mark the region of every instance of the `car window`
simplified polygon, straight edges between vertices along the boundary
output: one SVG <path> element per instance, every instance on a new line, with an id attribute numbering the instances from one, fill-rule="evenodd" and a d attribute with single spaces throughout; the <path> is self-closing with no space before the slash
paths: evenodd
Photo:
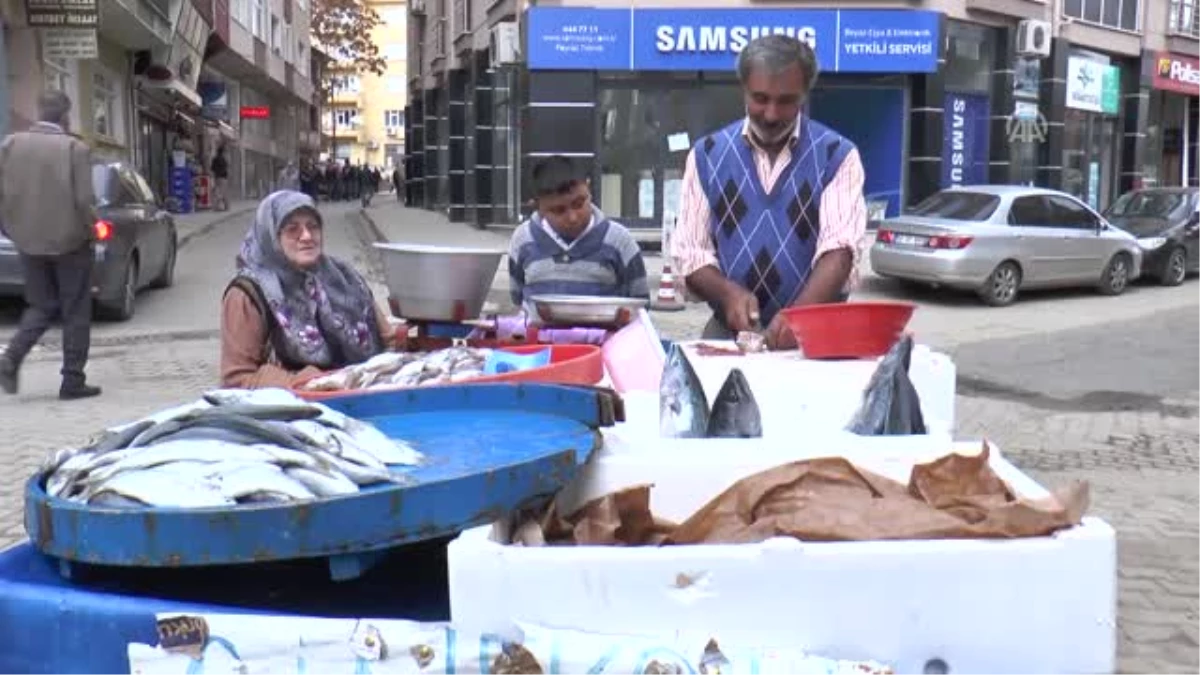
<path id="1" fill-rule="evenodd" d="M 1028 227 L 1055 227 L 1051 222 L 1050 208 L 1046 199 L 1041 194 L 1015 198 L 1010 207 L 1009 218 L 1010 224 Z"/>
<path id="2" fill-rule="evenodd" d="M 120 183 L 115 174 L 109 166 L 104 164 L 94 164 L 92 168 L 92 179 L 94 195 L 100 204 L 106 204 L 119 203 L 121 198 Z"/>
<path id="3" fill-rule="evenodd" d="M 1059 196 L 1049 196 L 1048 201 L 1050 206 L 1052 226 L 1076 229 L 1095 229 L 1099 224 L 1092 212 L 1080 203 L 1068 198 Z"/>
<path id="4" fill-rule="evenodd" d="M 141 190 L 133 173 L 126 168 L 120 169 L 120 176 L 123 190 L 127 195 L 127 201 L 131 203 L 140 204 L 145 203 L 145 198 Z"/>
<path id="5" fill-rule="evenodd" d="M 1141 217 L 1175 219 L 1186 216 L 1192 201 L 1188 194 L 1181 192 L 1153 191 L 1147 190 L 1130 192 L 1121 196 L 1106 212 L 1111 217 Z"/>
<path id="6" fill-rule="evenodd" d="M 1001 199 L 991 194 L 958 190 L 945 190 L 934 194 L 921 202 L 910 210 L 909 214 L 918 216 L 963 221 L 981 221 L 989 219 L 999 205 Z"/>
<path id="7" fill-rule="evenodd" d="M 152 189 L 145 180 L 141 174 L 135 171 L 130 171 L 131 174 L 135 180 L 136 184 L 144 202 L 152 205 L 157 203 L 157 200 Z"/>

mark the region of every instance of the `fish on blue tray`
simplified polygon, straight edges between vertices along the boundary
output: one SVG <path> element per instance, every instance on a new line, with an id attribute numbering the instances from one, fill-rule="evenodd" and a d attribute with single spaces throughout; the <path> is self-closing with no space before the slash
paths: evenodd
<path id="1" fill-rule="evenodd" d="M 124 425 L 108 429 L 88 445 L 56 451 L 42 466 L 47 493 L 54 497 L 110 508 L 152 507 L 173 508 L 229 507 L 247 503 L 294 502 L 356 494 L 362 486 L 388 482 L 404 484 L 408 478 L 390 467 L 420 465 L 424 456 L 408 443 L 391 438 L 369 423 L 354 419 L 321 404 L 305 401 L 283 389 L 244 390 L 222 389 L 207 392 L 201 400 L 172 408 Z"/>

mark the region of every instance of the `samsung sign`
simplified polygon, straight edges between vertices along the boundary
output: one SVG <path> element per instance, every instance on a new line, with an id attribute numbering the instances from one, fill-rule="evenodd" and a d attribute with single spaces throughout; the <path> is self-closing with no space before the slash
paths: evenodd
<path id="1" fill-rule="evenodd" d="M 731 70 L 737 54 L 752 40 L 766 34 L 785 34 L 806 42 L 815 50 L 822 70 L 833 72 L 936 72 L 941 19 L 938 12 L 911 10 L 762 9 L 754 8 L 728 9 L 605 9 L 538 6 L 527 10 L 527 59 L 530 70 Z"/>
<path id="2" fill-rule="evenodd" d="M 659 25 L 655 32 L 655 46 L 660 53 L 677 52 L 740 52 L 748 42 L 763 35 L 774 34 L 783 34 L 804 41 L 815 50 L 817 33 L 815 28 L 810 26 L 796 27 L 765 27 L 690 25 L 677 26 L 667 25 Z"/>

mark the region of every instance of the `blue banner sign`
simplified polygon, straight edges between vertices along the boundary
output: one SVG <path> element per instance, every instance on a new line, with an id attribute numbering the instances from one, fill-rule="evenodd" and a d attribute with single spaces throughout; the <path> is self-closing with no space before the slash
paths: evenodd
<path id="1" fill-rule="evenodd" d="M 990 102 L 987 95 L 946 92 L 944 100 L 944 131 L 941 184 L 942 188 L 988 183 Z"/>
<path id="2" fill-rule="evenodd" d="M 527 33 L 527 59 L 530 70 L 668 70 L 731 71 L 737 55 L 749 41 L 764 34 L 783 33 L 803 40 L 813 47 L 823 72 L 936 72 L 938 64 L 941 14 L 923 10 L 731 9 L 618 9 L 533 7 L 528 10 Z"/>

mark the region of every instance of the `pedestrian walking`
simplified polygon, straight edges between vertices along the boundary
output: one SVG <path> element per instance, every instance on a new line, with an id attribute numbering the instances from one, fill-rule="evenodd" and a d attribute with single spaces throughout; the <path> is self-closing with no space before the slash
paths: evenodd
<path id="1" fill-rule="evenodd" d="M 277 190 L 301 191 L 300 178 L 300 172 L 296 166 L 295 162 L 289 161 L 286 165 L 279 173 Z"/>
<path id="2" fill-rule="evenodd" d="M 216 154 L 210 163 L 210 169 L 214 179 L 213 199 L 214 209 L 223 211 L 228 210 L 229 206 L 227 190 L 228 180 L 228 163 L 225 153 L 225 145 L 223 144 L 218 147 Z"/>
<path id="3" fill-rule="evenodd" d="M 401 165 L 397 164 L 392 173 L 391 179 L 396 193 L 397 201 L 404 204 L 404 196 L 403 192 L 404 188 L 404 180 Z"/>
<path id="4" fill-rule="evenodd" d="M 67 133 L 71 101 L 63 92 L 51 91 L 39 98 L 40 121 L 29 130 L 9 135 L 0 146 L 0 229 L 16 246 L 23 272 L 26 304 L 17 332 L 0 358 L 0 389 L 11 395 L 17 393 L 19 366 L 56 317 L 61 318 L 63 334 L 63 360 L 59 398 L 66 400 L 92 397 L 101 394 L 101 388 L 86 383 L 85 369 L 90 345 L 91 311 L 91 274 L 94 261 L 93 232 L 95 198 L 92 185 L 90 151 L 86 143 Z"/>

